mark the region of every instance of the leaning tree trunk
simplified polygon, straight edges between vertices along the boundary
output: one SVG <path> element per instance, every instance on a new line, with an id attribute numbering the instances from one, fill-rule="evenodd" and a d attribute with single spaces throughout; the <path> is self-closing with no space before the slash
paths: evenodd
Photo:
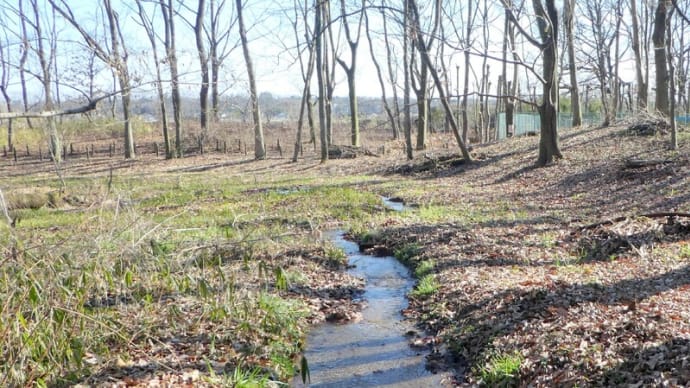
<path id="1" fill-rule="evenodd" d="M 439 76 L 437 71 L 432 65 L 426 46 L 421 39 L 416 39 L 417 47 L 423 62 L 425 63 L 433 80 L 439 94 L 439 98 L 446 114 L 446 117 L 449 121 L 455 137 L 462 154 L 465 161 L 469 163 L 473 161 L 467 147 L 460 134 L 459 129 L 449 102 L 445 95 L 445 89 Z M 416 31 L 420 31 L 420 20 L 418 8 L 414 0 L 408 0 L 412 18 L 412 22 L 415 23 L 414 27 Z"/>

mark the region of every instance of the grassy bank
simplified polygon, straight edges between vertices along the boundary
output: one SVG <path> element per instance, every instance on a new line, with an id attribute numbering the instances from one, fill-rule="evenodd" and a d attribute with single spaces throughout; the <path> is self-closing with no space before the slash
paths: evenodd
<path id="1" fill-rule="evenodd" d="M 280 158 L 254 162 L 241 155 L 214 154 L 169 161 L 149 156 L 133 162 L 94 158 L 68 160 L 63 166 L 67 192 L 59 206 L 12 211 L 18 220 L 16 227 L 0 226 L 3 254 L 0 269 L 0 334 L 4 343 L 0 384 L 90 385 L 108 382 L 144 385 L 154 380 L 167 384 L 262 386 L 280 384 L 298 371 L 303 337 L 310 324 L 326 320 L 334 306 L 359 309 L 352 301 L 363 285 L 343 272 L 344 255 L 320 238 L 323 231 L 336 227 L 348 229 L 375 252 L 397 255 L 419 279 L 405 313 L 428 329 L 434 368 L 454 368 L 457 385 L 611 386 L 619 384 L 688 385 L 687 350 L 690 345 L 690 269 L 690 237 L 687 133 L 681 132 L 681 150 L 668 151 L 665 136 L 633 137 L 622 126 L 606 129 L 587 128 L 563 131 L 562 147 L 566 158 L 547 168 L 534 168 L 537 139 L 526 137 L 474 148 L 477 163 L 465 165 L 443 145 L 453 138 L 435 136 L 430 151 L 407 163 L 400 143 L 386 143 L 387 155 L 321 163 L 309 157 L 294 164 Z M 6 194 L 28 189 L 50 194 L 61 186 L 50 163 L 21 162 L 0 164 L 0 186 Z M 393 213 L 382 206 L 379 194 L 404 198 L 408 209 Z M 651 161 L 637 167 L 629 161 Z"/>
<path id="2" fill-rule="evenodd" d="M 157 379 L 163 384 L 266 385 L 270 381 L 285 381 L 295 374 L 306 328 L 328 315 L 326 299 L 342 299 L 346 305 L 362 284 L 339 270 L 345 257 L 320 238 L 320 231 L 341 222 L 362 222 L 381 210 L 377 196 L 360 189 L 354 182 L 366 182 L 368 178 L 346 177 L 334 179 L 266 174 L 249 178 L 240 173 L 229 176 L 217 172 L 177 173 L 135 171 L 113 175 L 71 174 L 67 168 L 65 204 L 10 211 L 18 226 L 1 225 L 0 240 L 3 250 L 0 280 L 0 330 L 3 346 L 0 385 L 48 385 L 95 384 L 118 381 L 134 385 Z M 3 181 L 5 193 L 56 190 L 60 185 L 56 178 L 27 173 L 25 177 Z"/>

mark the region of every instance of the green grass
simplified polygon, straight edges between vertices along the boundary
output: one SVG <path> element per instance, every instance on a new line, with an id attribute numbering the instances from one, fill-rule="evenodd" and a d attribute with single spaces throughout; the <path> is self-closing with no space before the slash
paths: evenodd
<path id="1" fill-rule="evenodd" d="M 679 253 L 679 257 L 682 259 L 689 259 L 690 257 L 690 243 L 685 243 L 681 245 Z"/>
<path id="2" fill-rule="evenodd" d="M 425 298 L 430 296 L 436 293 L 441 285 L 438 282 L 432 274 L 428 274 L 419 279 L 418 283 L 415 288 L 411 291 L 410 295 L 414 297 Z"/>
<path id="3" fill-rule="evenodd" d="M 403 263 L 407 265 L 411 264 L 413 258 L 417 256 L 421 253 L 421 247 L 416 243 L 410 243 L 402 246 L 394 250 L 394 257 Z"/>
<path id="4" fill-rule="evenodd" d="M 481 379 L 481 385 L 489 387 L 509 387 L 514 385 L 518 377 L 523 358 L 518 352 L 508 354 L 498 354 L 491 357 L 485 366 L 480 369 L 479 375 Z"/>
<path id="5" fill-rule="evenodd" d="M 426 260 L 417 264 L 417 265 L 414 271 L 414 274 L 416 278 L 422 278 L 430 274 L 431 274 L 434 269 L 434 262 L 431 260 Z"/>
<path id="6" fill-rule="evenodd" d="M 360 189 L 357 176 L 329 180 L 325 183 L 309 178 L 286 176 L 264 176 L 259 180 L 210 174 L 160 174 L 115 176 L 108 194 L 107 179 L 67 178 L 67 192 L 84 200 L 84 205 L 71 208 L 24 210 L 15 213 L 22 219 L 16 228 L 0 227 L 0 244 L 5 260 L 0 268 L 0 337 L 4 351 L 0 371 L 0 385 L 71 385 L 119 359 L 130 360 L 133 354 L 145 353 L 152 343 L 161 343 L 180 336 L 207 338 L 208 356 L 242 361 L 233 373 L 215 376 L 208 371 L 208 381 L 237 386 L 265 386 L 268 372 L 286 381 L 299 369 L 294 363 L 303 343 L 307 311 L 303 301 L 292 299 L 284 290 L 311 281 L 299 264 L 326 272 L 341 268 L 346 259 L 343 252 L 313 237 L 322 225 L 341 221 L 354 225 L 366 225 L 381 214 L 379 195 Z M 58 179 L 25 177 L 9 181 L 4 187 L 59 187 Z M 301 261 L 302 250 L 311 261 Z M 298 190 L 280 190 L 299 186 Z"/>

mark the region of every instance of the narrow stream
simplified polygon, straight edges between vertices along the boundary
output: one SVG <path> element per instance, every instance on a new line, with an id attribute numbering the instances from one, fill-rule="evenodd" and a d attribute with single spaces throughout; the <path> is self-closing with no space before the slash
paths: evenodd
<path id="1" fill-rule="evenodd" d="M 440 387 L 442 375 L 435 375 L 425 369 L 425 351 L 416 350 L 409 346 L 409 339 L 404 334 L 417 331 L 412 323 L 403 319 L 401 312 L 407 305 L 406 295 L 414 285 L 414 281 L 410 275 L 408 269 L 393 257 L 377 257 L 361 254 L 356 243 L 345 240 L 342 231 L 334 231 L 325 236 L 346 252 L 353 268 L 348 273 L 366 280 L 365 290 L 362 298 L 368 303 L 359 322 L 338 325 L 325 323 L 312 330 L 307 339 L 307 348 L 305 354 L 309 364 L 311 383 L 305 386 L 298 376 L 293 381 L 293 387 Z M 388 206 L 402 204 L 392 201 Z"/>

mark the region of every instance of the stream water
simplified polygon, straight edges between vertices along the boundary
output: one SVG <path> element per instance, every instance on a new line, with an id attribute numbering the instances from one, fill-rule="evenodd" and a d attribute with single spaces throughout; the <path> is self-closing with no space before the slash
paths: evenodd
<path id="1" fill-rule="evenodd" d="M 403 319 L 401 312 L 407 305 L 406 295 L 414 284 L 407 268 L 393 257 L 377 257 L 361 254 L 357 244 L 344 239 L 342 231 L 334 231 L 327 236 L 348 255 L 350 264 L 354 266 L 349 273 L 367 280 L 363 297 L 367 303 L 360 321 L 347 324 L 322 324 L 311 331 L 308 337 L 305 355 L 308 361 L 311 379 L 308 385 L 303 384 L 300 377 L 293 379 L 293 387 L 441 387 L 441 375 L 435 375 L 425 369 L 425 352 L 411 348 L 406 333 L 415 331 L 414 324 Z"/>

